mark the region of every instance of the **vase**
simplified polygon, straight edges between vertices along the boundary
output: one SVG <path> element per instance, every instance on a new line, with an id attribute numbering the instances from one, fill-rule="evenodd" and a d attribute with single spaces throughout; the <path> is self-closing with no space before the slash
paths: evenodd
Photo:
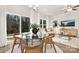
<path id="1" fill-rule="evenodd" d="M 35 28 L 33 28 L 32 31 L 34 34 L 38 34 L 37 33 L 39 29 Z"/>

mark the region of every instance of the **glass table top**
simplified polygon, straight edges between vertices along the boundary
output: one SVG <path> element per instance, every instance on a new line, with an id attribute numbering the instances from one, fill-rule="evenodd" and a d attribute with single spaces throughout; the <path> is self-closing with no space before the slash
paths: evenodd
<path id="1" fill-rule="evenodd" d="M 42 40 L 42 38 L 41 38 L 37 35 L 25 35 L 23 36 L 24 42 L 25 40 L 28 44 L 28 46 L 35 46 L 41 44 Z"/>

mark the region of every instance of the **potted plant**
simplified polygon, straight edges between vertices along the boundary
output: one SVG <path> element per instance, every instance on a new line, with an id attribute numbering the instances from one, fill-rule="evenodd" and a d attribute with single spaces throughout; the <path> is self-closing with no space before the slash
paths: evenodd
<path id="1" fill-rule="evenodd" d="M 34 34 L 38 34 L 37 33 L 39 29 L 38 27 L 40 26 L 36 24 L 31 24 L 32 31 Z"/>

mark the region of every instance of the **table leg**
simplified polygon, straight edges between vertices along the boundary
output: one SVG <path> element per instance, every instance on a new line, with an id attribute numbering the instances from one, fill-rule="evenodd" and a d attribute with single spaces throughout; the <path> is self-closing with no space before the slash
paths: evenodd
<path id="1" fill-rule="evenodd" d="M 33 38 L 31 44 L 33 45 Z"/>

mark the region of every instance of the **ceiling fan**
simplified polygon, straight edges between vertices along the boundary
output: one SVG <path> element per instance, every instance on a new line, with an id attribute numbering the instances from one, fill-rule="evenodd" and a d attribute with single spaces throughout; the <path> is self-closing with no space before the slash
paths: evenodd
<path id="1" fill-rule="evenodd" d="M 74 5 L 76 6 L 72 5 L 67 5 L 65 9 L 64 8 L 64 13 L 66 13 L 70 11 L 74 11 L 78 10 L 79 5 Z"/>

